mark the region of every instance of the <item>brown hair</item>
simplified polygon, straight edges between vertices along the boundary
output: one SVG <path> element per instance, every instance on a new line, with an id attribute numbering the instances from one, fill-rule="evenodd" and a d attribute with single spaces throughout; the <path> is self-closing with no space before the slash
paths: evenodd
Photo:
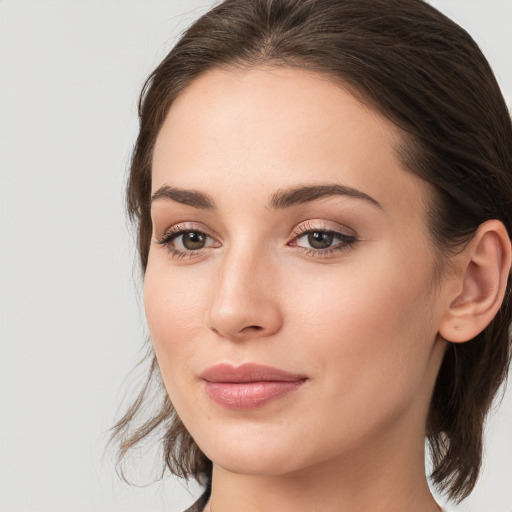
<path id="1" fill-rule="evenodd" d="M 512 233 L 512 127 L 507 108 L 490 66 L 471 37 L 458 25 L 421 0 L 226 0 L 195 21 L 146 81 L 139 102 L 140 130 L 133 154 L 127 190 L 127 210 L 138 231 L 138 248 L 143 273 L 146 267 L 152 228 L 149 209 L 152 153 L 156 137 L 174 99 L 198 76 L 213 68 L 267 64 L 313 70 L 339 82 L 363 102 L 381 113 L 401 129 L 404 143 L 398 154 L 407 169 L 434 185 L 435 196 L 430 208 L 430 229 L 435 247 L 445 256 L 469 239 L 483 221 L 499 218 Z M 482 333 L 467 343 L 449 344 L 434 389 L 426 429 L 433 462 L 432 480 L 454 500 L 461 500 L 471 492 L 477 480 L 481 463 L 483 423 L 492 401 L 507 374 L 510 358 L 510 278 L 504 303 L 493 321 Z M 212 464 L 200 450 L 176 414 L 162 386 L 160 410 L 134 430 L 152 381 L 161 379 L 153 351 L 149 375 L 140 395 L 114 428 L 113 438 L 120 441 L 119 457 L 162 427 L 165 466 L 177 476 L 210 482 Z"/>

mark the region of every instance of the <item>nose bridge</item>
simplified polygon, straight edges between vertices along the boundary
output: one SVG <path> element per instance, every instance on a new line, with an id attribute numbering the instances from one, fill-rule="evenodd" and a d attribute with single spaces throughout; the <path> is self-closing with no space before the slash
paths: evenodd
<path id="1" fill-rule="evenodd" d="M 219 262 L 217 274 L 214 279 L 214 283 L 211 294 L 207 321 L 209 328 L 223 336 L 233 338 L 270 335 L 278 330 L 282 320 L 278 304 L 272 291 L 273 285 L 277 280 L 277 269 L 272 260 L 270 252 L 261 247 L 255 247 L 254 241 L 245 243 L 242 240 L 226 249 Z"/>

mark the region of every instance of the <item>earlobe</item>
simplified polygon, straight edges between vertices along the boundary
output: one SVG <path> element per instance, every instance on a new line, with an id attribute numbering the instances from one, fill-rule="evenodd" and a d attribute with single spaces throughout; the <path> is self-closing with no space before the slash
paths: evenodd
<path id="1" fill-rule="evenodd" d="M 459 256 L 460 272 L 457 272 L 457 293 L 449 299 L 449 306 L 439 328 L 439 334 L 448 341 L 456 343 L 468 341 L 482 332 L 492 320 L 501 306 L 505 293 L 511 265 L 511 242 L 504 226 L 499 220 L 490 220 L 481 224 L 473 239 Z"/>

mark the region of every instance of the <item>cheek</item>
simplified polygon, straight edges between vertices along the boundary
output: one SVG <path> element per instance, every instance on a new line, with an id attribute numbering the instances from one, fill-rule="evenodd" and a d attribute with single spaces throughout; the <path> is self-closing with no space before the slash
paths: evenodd
<path id="1" fill-rule="evenodd" d="M 385 248 L 370 258 L 356 257 L 339 267 L 322 269 L 316 272 L 296 271 L 286 285 L 287 304 L 289 309 L 288 314 L 301 322 L 305 327 L 309 326 L 314 330 L 331 330 L 343 340 L 343 335 L 352 332 L 367 332 L 371 334 L 356 345 L 360 347 L 363 342 L 372 345 L 372 340 L 378 338 L 381 334 L 394 332 L 398 335 L 405 330 L 413 327 L 423 319 L 427 322 L 432 321 L 430 292 L 432 272 L 428 262 L 409 263 L 401 260 L 395 252 Z"/>
<path id="2" fill-rule="evenodd" d="M 302 360 L 310 362 L 317 377 L 324 387 L 325 395 L 331 399 L 342 396 L 344 404 L 353 403 L 355 412 L 367 406 L 371 408 L 379 404 L 388 408 L 413 397 L 422 385 L 427 371 L 432 348 L 437 332 L 433 302 L 430 293 L 431 273 L 429 264 L 403 262 L 399 266 L 397 256 L 393 251 L 384 251 L 369 262 L 358 260 L 325 276 L 311 276 L 307 285 L 290 283 L 290 314 L 296 319 L 293 338 L 304 340 L 296 346 Z"/>
<path id="3" fill-rule="evenodd" d="M 164 382 L 170 394 L 172 387 L 178 383 L 189 384 L 191 379 L 188 363 L 197 347 L 193 341 L 198 338 L 203 329 L 204 305 L 206 290 L 200 288 L 201 283 L 208 283 L 207 279 L 191 279 L 186 268 L 173 269 L 167 262 L 152 262 L 150 259 L 144 280 L 144 300 L 145 312 L 148 326 Z"/>

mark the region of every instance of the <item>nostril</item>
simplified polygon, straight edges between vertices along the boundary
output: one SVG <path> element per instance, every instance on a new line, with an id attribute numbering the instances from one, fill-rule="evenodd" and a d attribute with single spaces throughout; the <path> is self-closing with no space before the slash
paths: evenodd
<path id="1" fill-rule="evenodd" d="M 253 326 L 248 326 L 244 329 L 247 330 L 251 330 L 260 331 L 264 328 L 263 327 L 256 325 L 251 325 Z"/>

